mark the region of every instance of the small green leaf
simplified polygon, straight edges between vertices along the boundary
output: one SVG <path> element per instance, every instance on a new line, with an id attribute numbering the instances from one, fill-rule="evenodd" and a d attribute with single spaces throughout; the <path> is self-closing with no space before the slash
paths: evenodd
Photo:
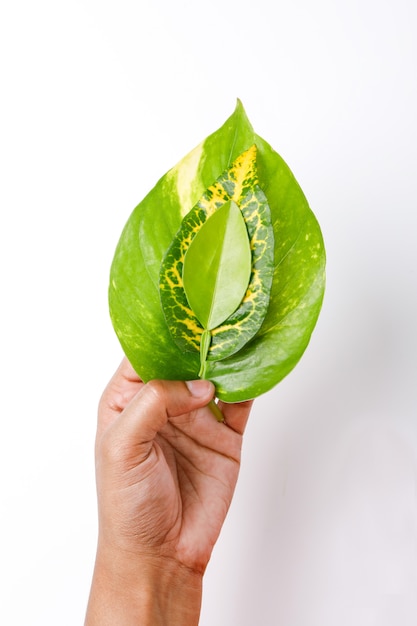
<path id="1" fill-rule="evenodd" d="M 243 299 L 248 285 L 251 272 L 251 254 L 247 230 L 241 211 L 235 202 L 231 200 L 221 206 L 204 224 L 192 241 L 185 255 L 183 269 L 183 283 L 188 302 L 202 325 L 206 330 L 213 330 L 229 317 L 238 307 Z"/>

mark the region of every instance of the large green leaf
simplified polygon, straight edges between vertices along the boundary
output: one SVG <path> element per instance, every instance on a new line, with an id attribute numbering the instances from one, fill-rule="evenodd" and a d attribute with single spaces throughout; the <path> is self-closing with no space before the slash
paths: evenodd
<path id="1" fill-rule="evenodd" d="M 239 101 L 235 111 L 218 131 L 212 134 L 163 177 L 133 212 L 124 229 L 117 247 L 111 269 L 109 293 L 110 311 L 114 327 L 126 354 L 138 373 L 145 381 L 153 378 L 188 379 L 197 377 L 200 366 L 199 352 L 181 348 L 170 331 L 161 305 L 159 281 L 161 264 L 185 217 L 201 199 L 206 191 L 238 157 L 255 145 L 257 150 L 258 196 L 269 208 L 274 232 L 273 255 L 273 273 L 266 313 L 258 331 L 236 351 L 217 360 L 208 358 L 206 374 L 216 385 L 218 397 L 227 401 L 237 401 L 255 397 L 273 387 L 295 366 L 307 346 L 320 310 L 324 289 L 325 254 L 320 228 L 300 188 L 286 164 L 267 142 L 253 132 L 242 105 Z"/>

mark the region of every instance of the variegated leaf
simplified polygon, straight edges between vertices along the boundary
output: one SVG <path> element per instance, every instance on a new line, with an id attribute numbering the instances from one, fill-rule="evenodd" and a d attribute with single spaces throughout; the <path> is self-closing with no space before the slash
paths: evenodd
<path id="1" fill-rule="evenodd" d="M 160 277 L 160 287 L 161 301 L 168 326 L 178 346 L 183 350 L 199 350 L 203 328 L 189 305 L 184 289 L 182 275 L 184 258 L 192 240 L 205 222 L 219 207 L 230 200 L 234 201 L 242 212 L 248 231 L 252 256 L 252 269 L 248 288 L 238 309 L 218 327 L 212 330 L 212 340 L 208 354 L 208 360 L 219 360 L 231 355 L 242 347 L 258 330 L 266 314 L 274 269 L 273 256 L 273 232 L 268 204 L 264 195 L 258 184 L 256 165 L 256 146 L 254 145 L 236 158 L 231 167 L 224 171 L 214 184 L 208 188 L 194 208 L 187 214 L 162 263 Z"/>

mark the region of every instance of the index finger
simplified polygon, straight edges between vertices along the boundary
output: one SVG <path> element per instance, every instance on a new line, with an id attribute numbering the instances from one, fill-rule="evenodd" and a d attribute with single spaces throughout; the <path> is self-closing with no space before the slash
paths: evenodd
<path id="1" fill-rule="evenodd" d="M 126 357 L 124 357 L 116 371 L 107 385 L 100 399 L 98 415 L 98 426 L 99 430 L 105 429 L 126 407 L 143 385 L 142 381 L 135 371 Z"/>

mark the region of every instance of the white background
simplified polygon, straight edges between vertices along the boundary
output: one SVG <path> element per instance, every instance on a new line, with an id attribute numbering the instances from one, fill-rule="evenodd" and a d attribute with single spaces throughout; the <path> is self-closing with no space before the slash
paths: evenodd
<path id="1" fill-rule="evenodd" d="M 3 3 L 0 14 L 1 396 L 0 467 L 0 623 L 10 626 L 69 626 L 83 622 L 95 549 L 96 527 L 93 446 L 97 400 L 122 355 L 107 312 L 107 275 L 116 243 L 128 215 L 158 178 L 230 115 L 239 96 L 256 131 L 272 144 L 292 168 L 322 227 L 328 254 L 328 283 L 322 314 L 307 352 L 298 366 L 278 387 L 257 401 L 245 441 L 241 477 L 230 513 L 206 575 L 202 626 L 414 626 L 417 621 L 417 330 L 417 189 L 416 178 L 417 152 L 417 10 L 414 0 L 295 0 L 285 2 L 233 0 L 190 1 L 76 0 L 69 2 L 17 0 Z"/>

